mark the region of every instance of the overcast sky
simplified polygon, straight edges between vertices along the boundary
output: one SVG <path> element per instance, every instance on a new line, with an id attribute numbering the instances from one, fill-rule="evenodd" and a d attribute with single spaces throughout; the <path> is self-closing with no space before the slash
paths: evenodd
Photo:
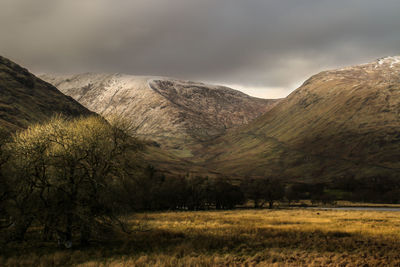
<path id="1" fill-rule="evenodd" d="M 7 57 L 37 73 L 120 72 L 129 74 L 169 76 L 229 85 L 255 96 L 270 98 L 283 97 L 292 91 L 311 75 L 323 70 L 372 61 L 380 57 L 400 54 L 400 0 L 193 0 L 0 0 L 0 55 Z"/>

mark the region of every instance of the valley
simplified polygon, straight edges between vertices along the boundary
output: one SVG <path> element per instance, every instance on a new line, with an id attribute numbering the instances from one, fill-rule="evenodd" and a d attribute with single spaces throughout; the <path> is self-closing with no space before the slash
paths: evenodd
<path id="1" fill-rule="evenodd" d="M 348 0 L 326 1 L 250 1 L 120 0 L 82 1 L 60 0 L 54 1 L 0 0 L 0 267 L 62 266 L 83 267 L 259 267 L 303 266 L 328 267 L 388 267 L 400 265 L 400 1 Z"/>
<path id="2" fill-rule="evenodd" d="M 154 141 L 154 145 L 162 147 L 164 155 L 157 162 L 164 162 L 162 169 L 168 170 L 169 155 L 182 163 L 181 173 L 191 172 L 206 175 L 226 175 L 236 179 L 247 176 L 254 177 L 273 177 L 287 181 L 327 181 L 344 176 L 360 178 L 377 175 L 395 177 L 400 173 L 399 159 L 400 123 L 400 70 L 399 57 L 387 57 L 366 64 L 347 67 L 342 69 L 325 71 L 311 77 L 301 86 L 284 99 L 273 100 L 257 99 L 228 88 L 166 78 L 132 76 L 117 74 L 41 75 L 43 79 L 51 83 L 89 109 L 102 115 L 117 114 L 131 122 L 138 137 Z"/>
<path id="3" fill-rule="evenodd" d="M 400 57 L 388 57 L 367 64 L 322 72 L 313 76 L 286 98 L 274 100 L 253 98 L 230 88 L 168 78 L 135 76 L 118 74 L 84 74 L 65 76 L 42 75 L 44 82 L 17 64 L 0 57 L 0 124 L 9 134 L 0 135 L 1 158 L 0 165 L 1 198 L 0 265 L 5 266 L 57 265 L 90 266 L 113 266 L 262 265 L 307 266 L 336 265 L 397 265 L 399 260 L 396 250 L 396 204 L 385 204 L 385 208 L 376 208 L 385 203 L 398 203 L 399 148 L 400 136 Z M 57 236 L 59 248 L 53 247 Z"/>

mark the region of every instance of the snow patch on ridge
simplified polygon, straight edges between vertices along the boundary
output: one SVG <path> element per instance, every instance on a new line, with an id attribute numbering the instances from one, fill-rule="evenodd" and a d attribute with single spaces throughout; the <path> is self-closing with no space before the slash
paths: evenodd
<path id="1" fill-rule="evenodd" d="M 400 56 L 388 56 L 390 57 L 386 57 L 378 59 L 377 62 L 379 65 L 388 64 L 390 64 L 389 68 L 393 68 L 394 66 L 395 65 L 400 63 Z"/>

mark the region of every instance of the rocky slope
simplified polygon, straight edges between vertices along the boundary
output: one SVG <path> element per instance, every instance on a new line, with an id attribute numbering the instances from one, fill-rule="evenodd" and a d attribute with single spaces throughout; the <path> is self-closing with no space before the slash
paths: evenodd
<path id="1" fill-rule="evenodd" d="M 284 179 L 325 180 L 341 176 L 351 176 L 362 177 L 378 175 L 385 176 L 399 176 L 400 172 L 400 57 L 388 57 L 366 64 L 341 69 L 322 72 L 310 78 L 299 88 L 265 114 L 249 124 L 233 131 L 213 142 L 203 153 L 204 162 L 210 169 L 239 176 L 279 176 Z"/>
<path id="2" fill-rule="evenodd" d="M 231 128 L 248 123 L 274 106 L 277 100 L 268 100 L 255 98 L 229 88 L 173 79 L 154 77 L 146 77 L 117 74 L 94 74 L 89 73 L 76 75 L 42 75 L 41 78 L 53 84 L 65 94 L 71 96 L 89 109 L 104 116 L 113 115 L 121 116 L 127 119 L 134 127 L 136 134 L 140 137 L 154 140 L 159 144 L 180 157 L 191 157 L 200 144 L 222 135 Z"/>
<path id="3" fill-rule="evenodd" d="M 0 125 L 10 131 L 26 127 L 30 124 L 46 120 L 57 114 L 63 114 L 69 116 L 75 116 L 91 114 L 91 112 L 85 108 L 72 98 L 64 95 L 53 86 L 43 81 L 36 77 L 24 68 L 9 60 L 0 56 Z"/>

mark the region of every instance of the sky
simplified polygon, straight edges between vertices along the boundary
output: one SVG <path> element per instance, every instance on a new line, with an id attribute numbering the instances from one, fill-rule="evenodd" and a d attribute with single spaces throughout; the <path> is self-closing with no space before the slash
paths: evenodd
<path id="1" fill-rule="evenodd" d="M 0 0 L 0 55 L 12 59 L 35 73 L 66 73 L 99 72 L 165 76 L 227 85 L 254 96 L 266 98 L 277 98 L 286 96 L 312 75 L 324 70 L 369 62 L 381 57 L 400 55 L 400 0 L 190 0 Z"/>

